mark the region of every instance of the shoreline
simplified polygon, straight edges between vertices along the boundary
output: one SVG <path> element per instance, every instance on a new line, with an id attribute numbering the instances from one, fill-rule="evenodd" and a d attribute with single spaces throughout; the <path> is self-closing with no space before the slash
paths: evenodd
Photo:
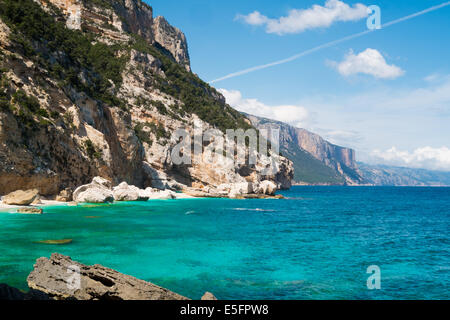
<path id="1" fill-rule="evenodd" d="M 234 198 L 227 197 L 199 196 L 191 196 L 187 194 L 183 194 L 179 198 L 173 199 L 152 199 L 145 201 L 116 201 L 109 203 L 88 203 L 66 202 L 59 201 L 53 200 L 39 200 L 42 202 L 39 204 L 32 204 L 27 206 L 23 205 L 10 205 L 4 204 L 0 199 L 0 213 L 17 213 L 15 212 L 10 212 L 18 209 L 29 208 L 37 208 L 35 209 L 50 207 L 80 207 L 96 205 L 101 206 L 101 205 L 110 204 L 110 205 L 126 203 L 130 204 L 135 203 L 143 203 L 155 201 L 185 200 L 219 199 L 240 200 L 246 200 L 257 199 L 259 200 L 270 199 L 274 200 L 285 199 L 282 195 L 268 196 L 263 197 L 260 195 L 256 195 L 250 194 L 245 196 Z"/>
<path id="2" fill-rule="evenodd" d="M 8 210 L 24 208 L 39 208 L 53 206 L 70 206 L 70 202 L 64 202 L 52 200 L 40 200 L 41 204 L 33 204 L 28 206 L 12 205 L 3 204 L 2 200 L 1 202 L 0 200 L 0 212 L 3 212 Z"/>

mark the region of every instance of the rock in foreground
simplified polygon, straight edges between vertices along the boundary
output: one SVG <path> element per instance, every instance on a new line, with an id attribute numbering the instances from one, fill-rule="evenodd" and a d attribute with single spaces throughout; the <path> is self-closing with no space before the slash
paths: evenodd
<path id="1" fill-rule="evenodd" d="M 168 300 L 188 300 L 187 298 L 148 282 L 126 275 L 120 273 L 116 271 L 99 265 L 87 266 L 71 260 L 72 258 L 54 253 L 50 259 L 44 258 L 38 259 L 34 267 L 27 280 L 28 285 L 31 289 L 40 291 L 57 300 Z"/>

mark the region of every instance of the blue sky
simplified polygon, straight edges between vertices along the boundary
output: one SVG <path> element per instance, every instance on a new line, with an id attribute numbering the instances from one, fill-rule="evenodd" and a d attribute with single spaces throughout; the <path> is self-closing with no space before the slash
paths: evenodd
<path id="1" fill-rule="evenodd" d="M 450 171 L 450 5 L 440 9 L 313 53 L 291 62 L 213 83 L 216 88 L 221 89 L 230 104 L 240 110 L 282 120 L 320 134 L 332 142 L 356 149 L 358 160 L 375 163 L 382 163 Z M 366 17 L 361 16 L 363 6 L 377 5 L 381 8 L 382 24 L 446 2 L 431 0 L 376 0 L 372 1 L 328 0 L 282 1 L 251 0 L 230 1 L 202 0 L 155 0 L 146 2 L 153 6 L 155 16 L 162 15 L 172 24 L 182 30 L 187 35 L 193 71 L 207 82 L 252 67 L 277 61 L 334 40 L 367 30 Z"/>

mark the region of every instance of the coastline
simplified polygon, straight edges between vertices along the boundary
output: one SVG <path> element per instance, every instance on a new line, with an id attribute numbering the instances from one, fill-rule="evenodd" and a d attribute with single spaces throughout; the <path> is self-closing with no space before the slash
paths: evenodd
<path id="1" fill-rule="evenodd" d="M 71 204 L 70 202 L 66 202 L 51 200 L 40 200 L 42 204 L 34 204 L 27 206 L 14 205 L 10 205 L 4 204 L 0 199 L 0 212 L 4 212 L 10 210 L 24 208 L 37 208 L 53 206 L 70 206 Z"/>

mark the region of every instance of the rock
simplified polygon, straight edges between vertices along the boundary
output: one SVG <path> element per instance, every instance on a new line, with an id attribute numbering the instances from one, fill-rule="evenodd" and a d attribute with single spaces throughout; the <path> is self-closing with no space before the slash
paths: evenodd
<path id="1" fill-rule="evenodd" d="M 109 188 L 111 184 L 108 180 L 99 177 L 95 177 L 91 184 L 81 186 L 74 191 L 73 196 L 73 201 L 80 203 L 100 203 L 113 202 L 114 198 L 113 192 Z"/>
<path id="2" fill-rule="evenodd" d="M 176 199 L 193 199 L 194 197 L 190 195 L 183 193 L 176 193 L 174 194 Z"/>
<path id="3" fill-rule="evenodd" d="M 252 183 L 248 182 L 243 182 L 241 183 L 240 183 L 223 184 L 217 187 L 218 192 L 219 191 L 226 191 L 233 194 L 249 194 L 253 192 L 253 187 Z"/>
<path id="4" fill-rule="evenodd" d="M 172 191 L 168 190 L 163 190 L 165 191 L 159 191 L 154 193 L 150 195 L 149 200 L 165 200 L 176 199 L 176 193 Z"/>
<path id="5" fill-rule="evenodd" d="M 92 181 L 92 184 L 96 184 L 102 186 L 106 188 L 111 189 L 112 185 L 110 181 L 101 177 L 94 177 Z"/>
<path id="6" fill-rule="evenodd" d="M 7 195 L 2 198 L 3 203 L 9 205 L 24 205 L 26 206 L 31 204 L 38 197 L 39 193 L 40 192 L 36 189 L 32 189 L 34 190 L 29 190 L 25 191 L 19 190 L 11 193 Z"/>
<path id="7" fill-rule="evenodd" d="M 114 186 L 113 193 L 115 202 L 116 201 L 137 201 L 139 198 L 139 193 L 140 189 L 136 187 L 132 186 L 129 186 L 126 182 L 122 182 L 122 183 L 115 187 Z"/>
<path id="8" fill-rule="evenodd" d="M 39 196 L 30 204 L 33 206 L 38 206 L 43 204 Z"/>
<path id="9" fill-rule="evenodd" d="M 143 190 L 135 186 L 131 186 L 126 183 L 127 182 L 123 182 L 117 186 L 113 188 L 113 193 L 115 201 L 147 201 L 151 195 L 154 191 L 150 188 Z"/>
<path id="10" fill-rule="evenodd" d="M 36 243 L 40 244 L 57 245 L 63 245 L 72 243 L 74 241 L 71 239 L 64 239 L 60 240 L 49 240 L 37 241 Z"/>
<path id="11" fill-rule="evenodd" d="M 64 17 L 68 26 L 74 29 L 83 29 L 82 34 L 88 38 L 95 37 L 96 41 L 118 44 L 111 47 L 117 60 L 112 60 L 124 66 L 118 84 L 107 83 L 108 93 L 114 99 L 120 99 L 127 107 L 127 112 L 94 98 L 85 90 L 73 88 L 67 91 L 45 66 L 40 69 L 38 60 L 25 58 L 16 39 L 10 39 L 8 28 L 0 23 L 0 39 L 8 39 L 11 45 L 3 49 L 5 43 L 0 40 L 0 46 L 7 57 L 14 55 L 15 59 L 5 59 L 0 63 L 4 73 L 7 98 L 20 87 L 26 95 L 39 101 L 39 107 L 54 115 L 56 119 L 43 119 L 49 122 L 48 130 L 39 129 L 29 136 L 25 136 L 20 121 L 13 112 L 0 112 L 0 194 L 7 194 L 16 190 L 38 189 L 42 196 L 55 196 L 61 192 L 61 186 L 74 189 L 87 183 L 86 177 L 101 176 L 115 183 L 125 181 L 138 187 L 151 186 L 161 189 L 181 190 L 185 187 L 207 186 L 216 187 L 222 184 L 250 182 L 254 184 L 262 180 L 272 180 L 279 186 L 288 186 L 291 170 L 287 167 L 280 166 L 282 172 L 266 176 L 262 172 L 266 165 L 258 157 L 256 165 L 244 166 L 224 157 L 210 163 L 210 154 L 194 154 L 192 164 L 175 164 L 172 152 L 179 143 L 174 134 L 179 128 L 186 128 L 192 137 L 196 128 L 202 128 L 204 132 L 214 128 L 214 124 L 201 119 L 194 113 L 183 110 L 183 102 L 177 94 L 163 93 L 158 90 L 157 78 L 165 83 L 173 81 L 171 73 L 164 72 L 160 60 L 139 46 L 128 46 L 128 39 L 135 43 L 135 36 L 142 36 L 148 44 L 159 47 L 169 58 L 173 58 L 190 71 L 186 40 L 181 31 L 171 26 L 162 17 L 153 19 L 152 9 L 141 0 L 104 1 L 57 0 L 35 0 L 42 4 L 50 15 L 62 22 Z M 97 76 L 93 69 L 65 59 L 65 54 L 59 54 L 63 48 L 48 48 L 47 43 L 38 43 L 42 50 L 49 53 L 45 55 L 46 66 L 57 62 L 77 73 L 86 88 L 98 89 Z M 210 102 L 225 107 L 225 97 L 203 82 L 191 81 L 187 74 L 179 79 L 187 91 L 203 91 L 200 102 L 206 105 Z M 96 178 L 94 182 L 110 190 L 100 192 L 92 188 L 79 190 L 74 201 L 105 202 L 114 197 L 110 181 Z M 224 122 L 232 122 L 244 120 L 240 115 L 224 112 Z M 204 195 L 208 197 L 228 196 L 211 190 Z M 42 77 L 55 85 L 50 89 L 41 81 Z M 45 6 L 51 2 L 62 10 L 53 13 L 53 6 Z M 203 150 L 212 150 L 213 143 L 205 143 Z M 206 112 L 201 118 L 212 119 L 210 114 Z M 226 147 L 231 147 L 231 140 L 227 138 Z M 59 200 L 66 200 L 67 195 L 61 194 Z M 129 48 L 135 50 L 124 50 L 123 44 Z M 22 147 L 26 139 L 28 148 Z M 82 54 L 81 60 L 86 60 Z"/>
<path id="12" fill-rule="evenodd" d="M 265 180 L 266 181 L 262 181 L 258 186 L 255 191 L 255 193 L 260 194 L 269 195 L 274 196 L 277 190 L 277 185 L 271 181 Z"/>
<path id="13" fill-rule="evenodd" d="M 4 47 L 4 48 L 10 45 L 9 37 L 10 33 L 10 31 L 9 27 L 0 20 L 0 47 Z"/>
<path id="14" fill-rule="evenodd" d="M 43 214 L 43 209 L 37 208 L 19 208 L 18 210 L 17 208 L 17 213 L 24 214 Z"/>
<path id="15" fill-rule="evenodd" d="M 89 266 L 73 261 L 69 257 L 54 253 L 50 259 L 45 258 L 41 258 L 37 260 L 33 270 L 28 277 L 27 281 L 30 288 L 40 291 L 57 300 L 65 300 L 69 299 L 82 300 L 189 300 L 184 297 L 168 290 L 145 281 L 118 272 L 100 265 Z M 75 281 L 79 275 L 79 282 Z"/>
<path id="16" fill-rule="evenodd" d="M 5 284 L 0 284 L 0 300 L 5 300 L 9 301 L 16 300 L 25 300 L 25 293 L 21 291 L 20 290 L 9 286 Z"/>
<path id="17" fill-rule="evenodd" d="M 73 193 L 71 189 L 69 188 L 65 188 L 67 189 L 62 190 L 56 198 L 55 200 L 61 202 L 70 202 L 72 201 L 72 197 Z"/>
<path id="18" fill-rule="evenodd" d="M 35 290 L 31 290 L 27 293 L 25 292 L 5 284 L 0 284 L 0 301 L 13 301 L 36 300 L 40 300 L 44 301 L 46 300 L 50 300 L 50 298 L 45 293 Z"/>
<path id="19" fill-rule="evenodd" d="M 163 47 L 169 52 L 170 52 L 176 62 L 185 67 L 187 71 L 191 71 L 190 64 L 190 60 L 189 56 L 187 43 L 185 35 L 177 28 L 172 26 L 168 23 L 164 17 L 159 16 L 154 19 L 153 30 L 155 41 Z"/>
<path id="20" fill-rule="evenodd" d="M 218 300 L 212 293 L 208 292 L 206 292 L 201 299 L 202 300 L 206 300 L 204 301 L 211 300 Z"/>

